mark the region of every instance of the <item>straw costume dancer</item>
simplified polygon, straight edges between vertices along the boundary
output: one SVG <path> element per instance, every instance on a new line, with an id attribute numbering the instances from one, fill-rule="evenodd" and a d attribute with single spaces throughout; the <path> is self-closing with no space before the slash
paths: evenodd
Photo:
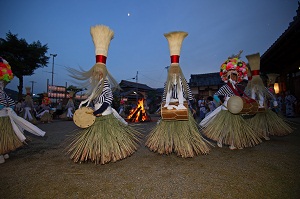
<path id="1" fill-rule="evenodd" d="M 292 92 L 288 90 L 285 94 L 286 94 L 284 101 L 285 103 L 285 116 L 289 118 L 294 117 L 295 117 L 295 107 L 294 107 L 297 103 L 297 98 L 291 93 Z"/>
<path id="2" fill-rule="evenodd" d="M 49 98 L 47 93 L 44 93 L 43 96 L 42 103 L 40 107 L 42 108 L 40 109 L 38 114 L 36 116 L 41 119 L 39 120 L 43 123 L 48 123 L 52 122 L 53 118 L 51 111 L 50 113 L 50 108 L 51 102 L 50 98 Z"/>
<path id="3" fill-rule="evenodd" d="M 271 94 L 272 98 L 269 98 L 267 102 L 267 106 L 276 113 L 278 114 L 279 112 L 278 107 L 279 109 L 278 105 L 279 107 L 279 102 L 277 100 L 275 91 L 274 87 L 276 80 L 279 76 L 279 74 L 271 73 L 269 74 L 267 74 L 268 79 L 267 82 L 267 88 L 268 90 Z"/>
<path id="4" fill-rule="evenodd" d="M 26 95 L 24 103 L 23 111 L 22 115 L 23 113 L 23 118 L 32 123 L 35 124 L 37 123 L 37 121 L 34 115 L 34 112 L 36 112 L 34 105 L 33 100 L 31 96 L 31 88 L 29 87 L 25 87 L 26 91 Z"/>
<path id="5" fill-rule="evenodd" d="M 75 107 L 73 99 L 74 92 L 72 91 L 70 91 L 69 94 L 70 96 L 68 101 L 66 105 L 67 113 L 67 117 L 68 119 L 72 119 L 73 117 L 73 112 L 75 111 Z"/>
<path id="6" fill-rule="evenodd" d="M 238 85 L 248 80 L 247 75 L 247 68 L 246 63 L 240 60 L 240 55 L 242 52 L 241 50 L 238 54 L 230 57 L 221 65 L 220 74 L 221 78 L 226 84 L 221 87 L 214 95 L 214 98 L 217 102 L 223 104 L 217 108 L 204 119 L 199 123 L 203 127 L 203 131 L 205 135 L 216 142 L 219 147 L 223 147 L 223 144 L 228 145 L 231 150 L 239 148 L 240 149 L 247 147 L 251 147 L 258 144 L 262 141 L 247 123 L 243 117 L 238 114 L 234 114 L 228 111 L 227 104 L 229 99 L 234 96 L 241 96 L 247 99 L 250 103 L 253 99 L 246 98 L 247 97 L 243 91 Z"/>
<path id="7" fill-rule="evenodd" d="M 90 126 L 86 128 L 77 130 L 77 134 L 71 139 L 71 142 L 67 149 L 67 153 L 70 154 L 70 158 L 75 162 L 81 162 L 90 161 L 96 164 L 104 164 L 110 162 L 115 162 L 131 155 L 136 151 L 139 144 L 139 138 L 140 134 L 129 126 L 118 114 L 111 106 L 113 98 L 112 90 L 118 88 L 119 88 L 118 84 L 107 70 L 106 65 L 106 61 L 108 49 L 111 39 L 113 39 L 114 33 L 109 27 L 102 25 L 98 25 L 91 27 L 91 35 L 95 46 L 96 60 L 96 64 L 88 71 L 78 71 L 71 68 L 67 68 L 71 75 L 70 76 L 78 80 L 83 80 L 86 82 L 82 84 L 82 88 L 88 88 L 87 95 L 89 96 L 88 99 L 80 103 L 79 110 L 81 109 L 82 105 L 87 104 L 88 107 L 92 101 L 93 105 L 93 110 L 85 113 L 95 115 L 95 122 Z M 75 115 L 78 110 L 76 110 Z"/>
<path id="8" fill-rule="evenodd" d="M 66 111 L 61 115 L 60 116 L 61 119 L 72 120 L 74 114 L 75 108 L 74 102 L 73 99 L 74 93 L 75 92 L 71 91 L 69 93 L 69 99 L 65 107 L 66 109 Z"/>
<path id="9" fill-rule="evenodd" d="M 259 52 L 254 54 L 248 55 L 245 57 L 248 59 L 249 65 L 251 69 L 252 79 L 248 83 L 247 88 L 247 93 L 251 93 L 251 98 L 258 100 L 260 108 L 265 108 L 265 111 L 257 113 L 253 118 L 249 119 L 250 124 L 254 130 L 260 138 L 264 138 L 266 140 L 270 140 L 269 135 L 283 136 L 289 134 L 293 131 L 290 125 L 280 116 L 273 111 L 268 104 L 269 99 L 272 103 L 273 108 L 278 106 L 276 99 L 273 92 L 274 90 L 274 84 L 276 79 L 274 75 L 269 75 L 270 86 L 272 87 L 271 90 L 266 87 L 263 82 L 260 76 L 260 56 Z"/>
<path id="10" fill-rule="evenodd" d="M 4 92 L 4 88 L 6 84 L 10 82 L 13 78 L 13 74 L 10 66 L 7 61 L 0 57 L 0 164 L 5 162 L 5 159 L 9 158 L 8 153 L 15 150 L 19 148 L 25 144 L 26 137 L 24 136 L 23 131 L 25 130 L 35 135 L 40 136 L 44 136 L 45 132 L 40 129 L 16 114 L 14 111 L 15 102 Z"/>
<path id="11" fill-rule="evenodd" d="M 150 133 L 145 144 L 149 149 L 160 154 L 170 154 L 173 152 L 179 156 L 184 158 L 193 157 L 199 154 L 208 154 L 210 150 L 210 143 L 202 137 L 199 131 L 198 126 L 191 113 L 187 105 L 188 104 L 188 100 L 193 101 L 190 89 L 179 65 L 180 52 L 183 40 L 189 34 L 181 31 L 166 33 L 164 35 L 168 41 L 170 50 L 171 60 L 171 64 L 168 72 L 168 76 L 164 88 L 164 95 L 161 109 L 161 113 L 168 112 L 175 115 L 182 111 L 187 111 L 187 116 L 184 120 L 171 118 L 162 118 L 155 128 Z"/>

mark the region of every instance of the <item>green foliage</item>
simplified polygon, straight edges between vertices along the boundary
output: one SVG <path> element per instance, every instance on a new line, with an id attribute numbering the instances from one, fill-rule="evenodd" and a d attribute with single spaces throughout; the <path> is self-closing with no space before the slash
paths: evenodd
<path id="1" fill-rule="evenodd" d="M 87 90 L 85 89 L 79 88 L 73 85 L 69 85 L 71 86 L 67 86 L 69 87 L 65 90 L 69 91 L 73 91 L 74 93 L 75 94 L 82 91 Z"/>
<path id="2" fill-rule="evenodd" d="M 19 80 L 19 87 L 18 85 L 19 93 L 19 100 L 22 96 L 23 84 L 23 76 L 28 76 L 33 75 L 35 70 L 48 64 L 49 57 L 45 55 L 48 51 L 48 47 L 46 43 L 46 45 L 42 45 L 40 41 L 35 41 L 29 44 L 24 38 L 19 39 L 17 34 L 13 34 L 9 31 L 6 35 L 6 39 L 0 38 L 0 56 L 1 56 L 8 61 L 11 67 L 14 74 Z"/>

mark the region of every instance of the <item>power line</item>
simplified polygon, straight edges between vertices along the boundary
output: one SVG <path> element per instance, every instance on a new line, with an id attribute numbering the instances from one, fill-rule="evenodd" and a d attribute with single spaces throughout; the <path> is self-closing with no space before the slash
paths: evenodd
<path id="1" fill-rule="evenodd" d="M 147 76 L 142 73 L 140 73 L 142 76 L 150 80 L 157 82 L 164 83 L 164 82 L 160 81 L 158 81 L 162 78 L 159 78 L 159 80 L 155 79 L 151 78 Z M 163 74 L 161 72 L 161 75 L 160 76 Z"/>

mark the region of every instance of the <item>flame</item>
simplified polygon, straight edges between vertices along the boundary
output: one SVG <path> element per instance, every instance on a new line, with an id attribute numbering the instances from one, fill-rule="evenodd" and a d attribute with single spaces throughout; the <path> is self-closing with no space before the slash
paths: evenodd
<path id="1" fill-rule="evenodd" d="M 146 111 L 144 107 L 144 100 L 146 99 L 142 99 L 138 100 L 138 103 L 136 108 L 130 110 L 130 112 L 127 118 L 129 121 L 134 122 L 146 121 L 150 119 L 147 115 Z"/>

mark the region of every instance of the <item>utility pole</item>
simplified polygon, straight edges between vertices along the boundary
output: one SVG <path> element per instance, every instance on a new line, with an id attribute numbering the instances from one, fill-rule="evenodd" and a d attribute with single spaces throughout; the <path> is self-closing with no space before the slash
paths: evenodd
<path id="1" fill-rule="evenodd" d="M 38 83 L 34 81 L 30 81 L 32 85 L 31 86 L 31 91 L 32 95 L 31 93 L 32 97 L 34 93 L 33 94 L 34 90 L 33 92 L 34 84 L 34 83 Z"/>
<path id="2" fill-rule="evenodd" d="M 52 64 L 52 83 L 51 83 L 53 87 L 53 83 L 54 71 L 54 58 L 58 55 L 56 54 L 50 54 L 50 57 L 51 55 L 53 59 Z"/>

